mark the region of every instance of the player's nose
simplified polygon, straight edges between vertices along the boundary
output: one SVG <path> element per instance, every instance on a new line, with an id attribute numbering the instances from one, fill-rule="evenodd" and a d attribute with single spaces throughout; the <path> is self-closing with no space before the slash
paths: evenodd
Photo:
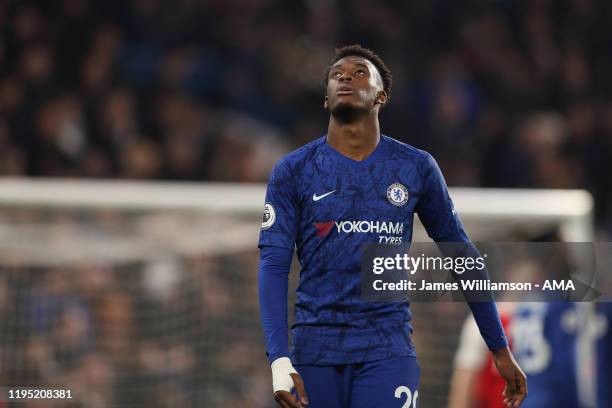
<path id="1" fill-rule="evenodd" d="M 340 75 L 339 82 L 351 82 L 353 79 L 352 75 L 349 73 L 344 73 Z"/>

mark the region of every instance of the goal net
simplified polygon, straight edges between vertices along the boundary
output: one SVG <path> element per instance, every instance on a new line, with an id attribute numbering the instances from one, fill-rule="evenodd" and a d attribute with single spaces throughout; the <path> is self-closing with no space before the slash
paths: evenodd
<path id="1" fill-rule="evenodd" d="M 256 248 L 266 186 L 260 185 L 1 179 L 0 184 L 0 387 L 51 388 L 71 390 L 72 400 L 26 403 L 23 407 L 273 407 L 270 372 L 264 352 L 258 312 L 257 287 L 258 252 Z M 516 240 L 517 233 L 536 234 L 556 227 L 567 241 L 592 241 L 592 200 L 584 191 L 563 191 L 452 189 L 451 194 L 472 240 Z M 468 308 L 458 303 L 413 304 L 415 339 L 422 365 L 421 406 L 445 407 L 458 333 Z M 416 223 L 414 241 L 428 240 L 420 224 Z M 289 299 L 293 297 L 298 267 L 294 265 Z"/>

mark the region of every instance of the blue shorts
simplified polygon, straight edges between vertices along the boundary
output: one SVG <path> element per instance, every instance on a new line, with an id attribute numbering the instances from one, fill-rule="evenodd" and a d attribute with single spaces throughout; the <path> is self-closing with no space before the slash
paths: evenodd
<path id="1" fill-rule="evenodd" d="M 304 381 L 306 391 L 309 401 L 308 408 L 416 408 L 418 404 L 419 366 L 416 357 L 397 357 L 363 363 L 344 365 L 325 366 L 303 365 L 294 365 Z"/>

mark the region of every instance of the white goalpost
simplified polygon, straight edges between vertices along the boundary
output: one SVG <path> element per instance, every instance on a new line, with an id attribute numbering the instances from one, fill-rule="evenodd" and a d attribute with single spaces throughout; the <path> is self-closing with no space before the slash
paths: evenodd
<path id="1" fill-rule="evenodd" d="M 206 222 L 212 222 L 210 215 L 221 214 L 230 219 L 232 214 L 242 217 L 259 217 L 262 213 L 266 186 L 259 184 L 139 182 L 131 181 L 93 181 L 5 178 L 0 180 L 0 206 L 76 210 L 108 209 L 122 211 L 158 212 L 163 211 L 189 211 L 205 215 Z M 559 226 L 564 240 L 572 242 L 587 242 L 593 240 L 593 201 L 589 193 L 582 190 L 548 190 L 452 188 L 451 195 L 469 233 L 475 240 L 489 238 L 501 240 L 517 229 L 529 232 Z M 242 234 L 235 234 L 231 247 L 242 244 L 246 248 L 252 247 L 256 241 L 257 225 L 252 223 Z M 415 221 L 414 241 L 422 241 L 427 239 L 417 217 Z M 209 228 L 201 224 L 202 237 L 206 235 L 205 231 L 214 229 L 215 225 L 210 223 Z"/>

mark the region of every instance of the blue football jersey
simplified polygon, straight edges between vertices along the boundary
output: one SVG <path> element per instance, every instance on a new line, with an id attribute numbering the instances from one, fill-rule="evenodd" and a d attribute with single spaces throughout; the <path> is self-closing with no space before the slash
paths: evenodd
<path id="1" fill-rule="evenodd" d="M 294 364 L 330 365 L 363 362 L 399 356 L 415 356 L 415 351 L 411 339 L 411 314 L 408 302 L 366 302 L 361 299 L 361 246 L 367 243 L 397 244 L 411 242 L 414 213 L 418 214 L 432 239 L 437 241 L 464 242 L 468 240 L 448 194 L 445 182 L 435 161 L 428 153 L 381 134 L 380 142 L 372 153 L 363 161 L 352 160 L 332 148 L 324 136 L 291 153 L 277 163 L 273 170 L 267 190 L 264 216 L 258 246 L 276 246 L 296 251 L 301 266 L 291 344 L 291 357 Z"/>
<path id="2" fill-rule="evenodd" d="M 575 407 L 594 408 L 594 401 L 594 394 L 580 385 L 580 374 L 592 376 L 590 368 L 586 370 L 584 365 L 588 363 L 588 349 L 594 352 L 594 341 L 588 341 L 585 325 L 587 320 L 583 309 L 579 304 L 560 302 L 520 303 L 512 320 L 511 329 L 514 354 L 519 364 L 528 377 L 529 394 L 522 407 Z M 592 377 L 586 381 L 587 388 L 594 382 Z"/>

